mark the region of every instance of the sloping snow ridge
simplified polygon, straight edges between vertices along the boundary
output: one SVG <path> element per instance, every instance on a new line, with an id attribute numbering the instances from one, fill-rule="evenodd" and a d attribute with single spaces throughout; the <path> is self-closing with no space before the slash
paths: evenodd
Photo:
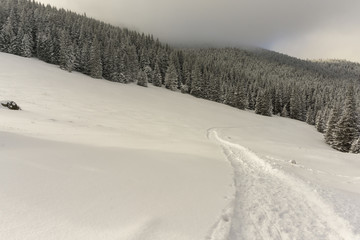
<path id="1" fill-rule="evenodd" d="M 360 233 L 360 155 L 339 153 L 324 143 L 322 135 L 305 123 L 275 116 L 270 118 L 209 101 L 151 86 L 145 88 L 130 84 L 122 84 L 96 79 L 77 73 L 70 73 L 35 59 L 29 59 L 0 53 L 0 100 L 12 100 L 21 106 L 22 111 L 13 111 L 0 107 L 0 239 L 55 240 L 91 239 L 122 240 L 194 240 L 209 239 L 213 240 L 264 239 L 335 239 L 358 240 Z"/>
<path id="2" fill-rule="evenodd" d="M 208 135 L 220 144 L 226 157 L 230 162 L 234 170 L 234 178 L 236 193 L 233 202 L 233 207 L 224 209 L 224 215 L 220 220 L 210 237 L 211 240 L 256 239 L 360 239 L 360 236 L 354 234 L 348 222 L 337 215 L 330 206 L 328 206 L 316 192 L 300 180 L 296 179 L 273 167 L 248 149 L 244 147 L 219 137 L 218 133 L 216 129 L 210 129 Z"/>

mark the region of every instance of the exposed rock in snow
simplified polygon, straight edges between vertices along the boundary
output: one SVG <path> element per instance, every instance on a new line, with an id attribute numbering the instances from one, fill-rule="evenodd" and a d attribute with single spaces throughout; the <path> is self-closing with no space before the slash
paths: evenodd
<path id="1" fill-rule="evenodd" d="M 20 106 L 18 106 L 14 101 L 10 101 L 9 100 L 5 101 L 1 101 L 1 106 L 5 107 L 11 110 L 21 110 Z"/>

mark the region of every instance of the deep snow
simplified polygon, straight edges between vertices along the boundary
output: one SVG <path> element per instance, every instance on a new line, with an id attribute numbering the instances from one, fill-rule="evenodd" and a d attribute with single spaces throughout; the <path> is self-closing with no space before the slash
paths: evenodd
<path id="1" fill-rule="evenodd" d="M 360 155 L 339 153 L 324 144 L 322 135 L 304 123 L 277 117 L 270 118 L 155 87 L 144 88 L 133 85 L 126 85 L 93 79 L 78 73 L 68 73 L 55 66 L 32 59 L 27 59 L 0 53 L 0 100 L 14 100 L 24 110 L 14 111 L 0 108 L 0 239 L 156 239 L 217 239 L 360 239 Z M 290 160 L 295 160 L 298 164 L 291 164 Z"/>
<path id="2" fill-rule="evenodd" d="M 236 194 L 230 206 L 224 210 L 224 214 L 218 223 L 210 239 L 216 240 L 237 239 L 347 239 L 359 239 L 359 235 L 354 234 L 354 229 L 349 223 L 333 210 L 332 206 L 327 203 L 323 199 L 314 188 L 305 183 L 305 182 L 286 173 L 273 166 L 270 162 L 265 161 L 250 150 L 238 144 L 233 143 L 226 139 L 219 137 L 219 129 L 210 129 L 209 136 L 221 145 L 224 153 L 232 165 L 234 170 L 234 179 Z M 222 231 L 225 227 L 227 231 Z"/>
<path id="3" fill-rule="evenodd" d="M 142 239 L 204 239 L 226 202 L 226 196 L 231 195 L 231 170 L 215 144 L 208 141 L 206 131 L 211 122 L 202 119 L 199 109 L 205 109 L 208 119 L 222 106 L 215 106 L 211 103 L 161 89 L 153 88 L 146 89 L 133 85 L 127 85 L 92 79 L 79 73 L 68 73 L 55 66 L 32 59 L 27 59 L 0 53 L 1 70 L 0 75 L 0 98 L 13 100 L 21 106 L 22 111 L 0 110 L 0 239 Z"/>

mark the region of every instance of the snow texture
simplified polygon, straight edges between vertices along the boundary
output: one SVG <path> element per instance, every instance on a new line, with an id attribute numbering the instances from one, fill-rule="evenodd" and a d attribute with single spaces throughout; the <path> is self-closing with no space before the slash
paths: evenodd
<path id="1" fill-rule="evenodd" d="M 140 240 L 145 239 L 163 240 L 204 239 L 227 202 L 226 197 L 232 192 L 231 181 L 231 169 L 218 150 L 206 137 L 206 128 L 213 126 L 211 121 L 203 121 L 200 115 L 205 114 L 209 120 L 213 112 L 222 109 L 222 105 L 214 106 L 211 102 L 195 99 L 189 96 L 154 87 L 144 88 L 134 85 L 127 85 L 94 79 L 78 73 L 69 73 L 56 66 L 47 64 L 34 59 L 28 59 L 0 53 L 0 99 L 12 99 L 22 107 L 22 111 L 0 110 L 0 239 L 12 240 L 19 239 L 37 240 L 70 239 Z M 205 113 L 200 113 L 198 109 L 205 109 Z"/>
<path id="2" fill-rule="evenodd" d="M 210 238 L 211 240 L 230 239 L 346 239 L 360 239 L 360 236 L 354 234 L 348 222 L 336 214 L 332 208 L 324 202 L 319 194 L 302 181 L 292 177 L 279 170 L 274 168 L 268 163 L 247 148 L 220 138 L 215 128 L 211 129 L 209 135 L 220 144 L 226 157 L 230 162 L 234 170 L 234 182 L 236 190 L 235 196 L 233 200 L 233 206 L 224 210 L 224 214 L 215 228 Z"/>

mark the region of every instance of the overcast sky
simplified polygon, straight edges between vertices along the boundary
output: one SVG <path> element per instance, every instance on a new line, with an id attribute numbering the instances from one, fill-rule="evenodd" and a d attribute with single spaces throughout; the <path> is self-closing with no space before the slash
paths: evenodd
<path id="1" fill-rule="evenodd" d="M 54 6 L 61 7 L 80 13 L 85 13 L 89 16 L 116 25 L 125 26 L 132 29 L 151 34 L 163 41 L 172 44 L 205 46 L 235 46 L 246 45 L 257 46 L 305 59 L 326 59 L 330 58 L 345 59 L 360 62 L 360 0 L 354 0 L 211 0 L 63 0 L 40 0 L 40 2 L 49 3 Z"/>

